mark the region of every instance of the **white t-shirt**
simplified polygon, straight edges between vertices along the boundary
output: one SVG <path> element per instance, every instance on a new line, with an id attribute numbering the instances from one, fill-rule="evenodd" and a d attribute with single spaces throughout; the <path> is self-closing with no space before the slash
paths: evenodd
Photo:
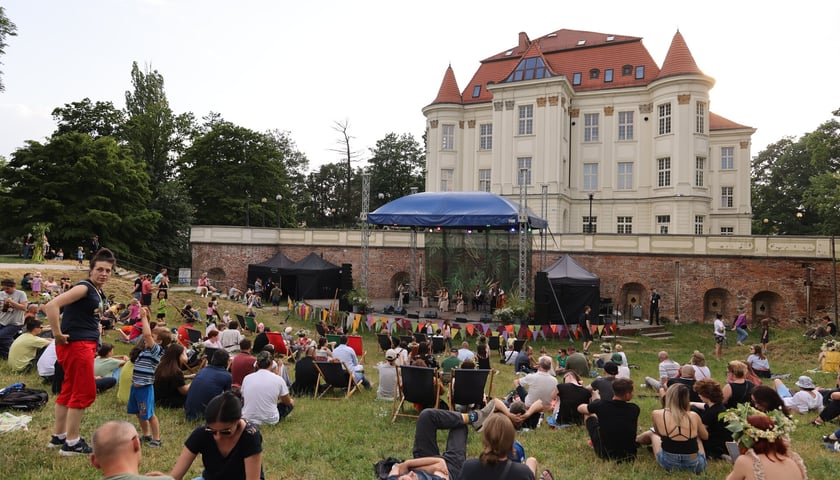
<path id="1" fill-rule="evenodd" d="M 524 403 L 529 407 L 538 400 L 542 400 L 544 406 L 549 406 L 557 386 L 557 380 L 546 372 L 538 371 L 538 372 L 529 374 L 519 380 L 520 385 L 526 388 L 528 392 Z"/>
<path id="2" fill-rule="evenodd" d="M 808 391 L 801 390 L 790 396 L 783 397 L 783 400 L 786 406 L 803 414 L 811 410 L 821 411 L 823 407 L 823 398 L 821 394 L 817 392 L 812 396 Z"/>
<path id="3" fill-rule="evenodd" d="M 631 375 L 629 367 L 623 365 L 619 365 L 618 368 L 618 373 L 615 378 L 623 378 L 630 379 Z"/>
<path id="4" fill-rule="evenodd" d="M 700 380 L 706 378 L 712 378 L 710 370 L 708 366 L 700 366 L 694 365 L 695 375 L 695 380 Z"/>
<path id="5" fill-rule="evenodd" d="M 714 335 L 719 336 L 725 336 L 725 325 L 721 319 L 715 319 L 714 324 Z"/>
<path id="6" fill-rule="evenodd" d="M 240 332 L 236 329 L 225 329 L 218 335 L 219 341 L 222 345 L 228 352 L 232 352 L 239 351 L 239 342 L 244 338 Z"/>
<path id="7" fill-rule="evenodd" d="M 38 374 L 43 377 L 50 377 L 55 374 L 55 370 L 54 366 L 57 360 L 56 348 L 55 347 L 55 342 L 50 342 L 42 354 L 37 363 Z"/>
<path id="8" fill-rule="evenodd" d="M 261 369 L 256 372 L 246 375 L 242 383 L 241 392 L 244 403 L 242 411 L 242 416 L 249 421 L 256 424 L 275 424 L 279 422 L 279 412 L 277 406 L 279 398 L 289 394 L 288 386 L 284 380 L 279 376 L 266 369 Z"/>

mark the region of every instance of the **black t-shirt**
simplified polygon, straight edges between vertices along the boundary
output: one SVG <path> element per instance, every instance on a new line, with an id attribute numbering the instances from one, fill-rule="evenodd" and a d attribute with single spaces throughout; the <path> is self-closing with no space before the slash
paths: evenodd
<path id="1" fill-rule="evenodd" d="M 183 408 L 185 404 L 186 396 L 180 393 L 178 389 L 186 384 L 183 373 L 179 371 L 175 376 L 158 379 L 156 378 L 154 383 L 155 405 L 160 407 L 175 408 Z"/>
<path id="2" fill-rule="evenodd" d="M 636 404 L 620 400 L 599 400 L 591 403 L 588 407 L 589 412 L 597 415 L 599 423 L 600 437 L 603 456 L 616 460 L 622 460 L 636 456 L 636 439 L 638 420 L 640 409 Z"/>
<path id="3" fill-rule="evenodd" d="M 582 424 L 583 416 L 577 411 L 577 407 L 581 404 L 588 403 L 591 396 L 590 391 L 584 387 L 573 383 L 557 384 L 558 395 L 560 403 L 557 415 L 557 424 Z"/>
<path id="4" fill-rule="evenodd" d="M 694 385 L 696 381 L 694 379 L 678 378 L 673 378 L 668 380 L 667 385 L 669 387 L 672 385 L 680 383 L 685 385 L 688 387 L 690 394 L 690 402 L 702 403 L 698 393 L 694 391 Z"/>
<path id="5" fill-rule="evenodd" d="M 206 425 L 199 426 L 192 432 L 185 442 L 185 446 L 196 455 L 201 454 L 204 467 L 202 478 L 208 480 L 245 479 L 244 459 L 263 452 L 261 433 L 256 425 L 247 423 L 242 434 L 236 444 L 227 457 L 223 456 L 219 450 L 212 434 L 205 431 Z M 264 480 L 264 473 L 261 468 L 260 478 Z"/>
<path id="6" fill-rule="evenodd" d="M 718 415 L 727 409 L 722 403 L 718 403 L 706 408 L 701 414 L 701 418 L 708 431 L 709 439 L 702 441 L 707 458 L 719 458 L 728 452 L 724 442 L 733 440 L 731 433 L 726 427 L 726 422 L 719 420 Z"/>
<path id="7" fill-rule="evenodd" d="M 465 462 L 461 473 L 460 480 L 475 480 L 500 479 L 503 472 L 508 462 L 502 462 L 492 465 L 482 465 L 479 459 L 470 459 Z M 510 467 L 504 478 L 506 480 L 534 480 L 533 472 L 525 464 L 511 462 Z"/>

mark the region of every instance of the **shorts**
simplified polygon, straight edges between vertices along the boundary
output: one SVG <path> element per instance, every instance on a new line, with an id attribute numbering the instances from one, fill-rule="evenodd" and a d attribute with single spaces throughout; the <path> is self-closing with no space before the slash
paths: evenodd
<path id="1" fill-rule="evenodd" d="M 702 473 L 706 469 L 707 463 L 704 453 L 688 454 L 675 454 L 660 450 L 656 456 L 657 462 L 668 472 L 683 470 L 690 471 L 696 474 Z"/>
<path id="2" fill-rule="evenodd" d="M 141 305 L 144 306 L 150 306 L 152 302 L 152 295 L 153 294 L 150 293 L 146 294 L 142 294 L 141 297 Z"/>
<path id="3" fill-rule="evenodd" d="M 155 415 L 154 408 L 154 385 L 138 386 L 131 385 L 127 409 L 127 414 L 137 414 L 141 420 L 148 420 Z"/>
<path id="4" fill-rule="evenodd" d="M 282 300 L 278 298 L 276 299 L 272 299 L 272 305 L 276 307 L 279 306 L 280 306 L 281 301 Z"/>
<path id="5" fill-rule="evenodd" d="M 725 340 L 725 336 L 717 335 L 715 335 L 715 340 L 716 344 L 723 344 L 724 340 Z"/>
<path id="6" fill-rule="evenodd" d="M 77 341 L 62 345 L 56 345 L 57 360 L 65 372 L 60 394 L 56 398 L 56 403 L 74 409 L 84 409 L 92 405 L 96 398 L 96 385 L 94 375 L 94 360 L 98 346 L 96 341 Z"/>
<path id="7" fill-rule="evenodd" d="M 585 325 L 581 325 L 582 330 L 582 334 L 581 336 L 583 341 L 592 341 L 593 339 L 592 333 L 590 329 L 588 329 Z"/>

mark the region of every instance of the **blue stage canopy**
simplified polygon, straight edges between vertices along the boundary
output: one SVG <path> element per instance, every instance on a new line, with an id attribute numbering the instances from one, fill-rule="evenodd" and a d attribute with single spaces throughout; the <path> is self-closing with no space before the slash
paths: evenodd
<path id="1" fill-rule="evenodd" d="M 490 192 L 423 192 L 402 197 L 384 205 L 368 215 L 368 223 L 380 225 L 459 228 L 509 228 L 518 226 L 519 204 Z M 528 209 L 529 224 L 532 228 L 545 229 L 548 222 L 534 214 Z"/>

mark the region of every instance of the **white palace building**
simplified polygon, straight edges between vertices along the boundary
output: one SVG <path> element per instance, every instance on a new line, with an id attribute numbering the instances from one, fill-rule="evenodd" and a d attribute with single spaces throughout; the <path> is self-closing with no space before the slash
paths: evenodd
<path id="1" fill-rule="evenodd" d="M 698 68 L 682 35 L 677 31 L 662 66 L 658 66 L 638 37 L 562 29 L 531 41 L 526 33 L 520 33 L 518 44 L 483 60 L 465 88 L 459 89 L 451 65 L 446 71 L 436 99 L 422 110 L 427 119 L 427 191 L 490 191 L 518 201 L 521 182 L 527 186 L 528 205 L 536 214 L 545 216 L 553 233 L 732 235 L 751 235 L 750 179 L 751 137 L 755 130 L 710 112 L 710 91 L 716 82 Z"/>

